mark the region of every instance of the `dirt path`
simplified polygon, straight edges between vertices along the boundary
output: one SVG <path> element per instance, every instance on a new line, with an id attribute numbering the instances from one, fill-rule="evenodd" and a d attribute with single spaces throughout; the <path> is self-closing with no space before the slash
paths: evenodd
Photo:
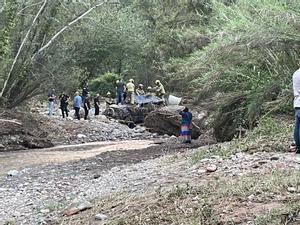
<path id="1" fill-rule="evenodd" d="M 133 140 L 129 141 L 102 142 L 95 142 L 91 143 L 74 145 L 62 146 L 58 146 L 53 148 L 47 149 L 31 150 L 11 152 L 0 152 L 0 175 L 7 173 L 7 171 L 15 169 L 18 170 L 29 167 L 40 165 L 45 165 L 55 163 L 62 163 L 70 161 L 73 161 L 90 158 L 105 152 L 111 151 L 128 150 L 133 150 L 144 149 L 152 145 L 153 145 L 153 141 L 145 140 Z"/>

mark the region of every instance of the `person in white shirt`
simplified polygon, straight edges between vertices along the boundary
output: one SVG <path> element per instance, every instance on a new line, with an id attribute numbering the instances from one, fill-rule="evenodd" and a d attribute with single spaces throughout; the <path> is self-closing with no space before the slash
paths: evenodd
<path id="1" fill-rule="evenodd" d="M 296 146 L 296 153 L 300 153 L 300 61 L 298 64 L 299 69 L 294 72 L 293 77 L 293 87 L 294 97 L 294 101 L 293 105 L 295 110 L 295 123 L 294 134 L 294 138 Z"/>

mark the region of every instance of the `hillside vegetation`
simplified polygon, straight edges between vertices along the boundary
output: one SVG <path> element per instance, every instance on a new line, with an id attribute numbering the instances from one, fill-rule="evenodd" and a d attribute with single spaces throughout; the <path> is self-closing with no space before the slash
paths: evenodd
<path id="1" fill-rule="evenodd" d="M 213 108 L 218 109 L 221 115 L 229 115 L 225 120 L 232 121 L 233 116 L 238 124 L 251 128 L 261 115 L 270 112 L 291 112 L 290 101 L 291 75 L 296 68 L 299 51 L 299 38 L 300 2 L 284 0 L 203 0 L 159 1 L 130 0 L 108 1 L 73 1 L 38 1 L 32 0 L 24 2 L 9 0 L 3 2 L 0 14 L 0 28 L 1 32 L 0 45 L 0 70 L 0 96 L 3 107 L 10 108 L 20 105 L 28 99 L 45 92 L 55 86 L 58 92 L 65 91 L 71 94 L 89 80 L 95 90 L 103 88 L 103 82 L 116 79 L 107 77 L 107 73 L 127 79 L 134 78 L 136 83 L 140 82 L 152 87 L 154 79 L 161 79 L 170 93 L 194 97 L 196 104 L 216 96 L 225 106 L 216 101 Z M 111 84 L 103 89 L 114 91 Z M 274 103 L 263 104 L 276 100 Z M 100 79 L 104 74 L 106 79 Z"/>

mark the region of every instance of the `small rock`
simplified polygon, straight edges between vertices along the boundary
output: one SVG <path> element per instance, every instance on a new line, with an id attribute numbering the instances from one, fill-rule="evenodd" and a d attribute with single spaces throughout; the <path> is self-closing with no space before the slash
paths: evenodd
<path id="1" fill-rule="evenodd" d="M 271 160 L 275 160 L 273 161 L 278 160 L 279 160 L 279 157 L 277 156 L 273 156 L 269 159 Z"/>
<path id="2" fill-rule="evenodd" d="M 252 165 L 252 168 L 257 169 L 255 168 L 259 168 L 259 164 L 257 163 L 256 163 Z"/>
<path id="3" fill-rule="evenodd" d="M 288 192 L 292 193 L 296 192 L 296 188 L 292 187 L 288 187 L 287 191 L 288 189 Z"/>
<path id="4" fill-rule="evenodd" d="M 83 134 L 79 134 L 78 133 L 77 138 L 82 139 L 82 138 L 86 138 L 87 136 Z"/>
<path id="5" fill-rule="evenodd" d="M 93 179 L 97 179 L 102 176 L 98 174 L 95 174 L 93 177 Z"/>
<path id="6" fill-rule="evenodd" d="M 8 170 L 7 176 L 12 176 L 13 177 L 19 175 L 19 171 L 15 170 L 10 170 L 9 172 Z"/>
<path id="7" fill-rule="evenodd" d="M 215 165 L 211 165 L 206 167 L 206 172 L 215 172 L 217 170 L 217 166 Z"/>
<path id="8" fill-rule="evenodd" d="M 96 220 L 105 220 L 109 217 L 107 215 L 100 213 L 98 214 L 96 214 L 95 217 Z"/>
<path id="9" fill-rule="evenodd" d="M 178 138 L 174 135 L 173 135 L 168 139 L 172 140 L 176 140 Z"/>
<path id="10" fill-rule="evenodd" d="M 40 212 L 44 214 L 46 214 L 50 212 L 50 210 L 48 209 L 41 209 Z"/>
<path id="11" fill-rule="evenodd" d="M 200 169 L 196 172 L 198 172 L 198 174 L 202 174 L 206 173 L 206 170 L 204 169 Z"/>
<path id="12" fill-rule="evenodd" d="M 211 161 L 211 159 L 205 158 L 204 158 L 199 161 L 203 163 Z"/>
<path id="13" fill-rule="evenodd" d="M 89 209 L 93 207 L 91 203 L 87 201 L 82 201 L 84 202 L 79 202 L 75 204 L 78 205 L 65 210 L 63 213 L 63 215 L 70 216 L 78 213 L 85 210 Z"/>
<path id="14" fill-rule="evenodd" d="M 269 162 L 266 160 L 262 160 L 258 161 L 258 164 L 263 165 L 263 164 L 267 164 Z"/>

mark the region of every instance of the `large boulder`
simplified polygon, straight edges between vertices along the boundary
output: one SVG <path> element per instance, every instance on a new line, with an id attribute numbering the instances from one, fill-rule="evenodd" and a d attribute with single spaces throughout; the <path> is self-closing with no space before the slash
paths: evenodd
<path id="1" fill-rule="evenodd" d="M 150 130 L 148 131 L 155 132 L 161 134 L 165 134 L 179 136 L 180 132 L 181 122 L 181 116 L 180 116 L 178 111 L 182 109 L 182 106 L 167 106 L 160 109 L 150 112 L 145 119 L 145 123 L 143 124 Z M 193 118 L 194 116 L 192 127 L 192 138 L 195 139 L 199 137 L 203 132 L 204 124 L 205 119 L 207 115 L 206 113 L 198 114 L 200 113 L 193 113 Z"/>

